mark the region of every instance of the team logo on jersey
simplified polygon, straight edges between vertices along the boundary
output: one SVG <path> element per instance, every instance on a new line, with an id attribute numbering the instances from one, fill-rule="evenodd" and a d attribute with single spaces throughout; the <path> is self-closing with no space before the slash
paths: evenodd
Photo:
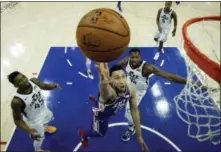
<path id="1" fill-rule="evenodd" d="M 44 103 L 44 101 L 42 97 L 41 92 L 40 91 L 32 95 L 32 101 L 30 105 L 32 107 L 35 109 L 37 109 L 41 107 Z"/>
<path id="2" fill-rule="evenodd" d="M 164 14 L 165 15 L 162 15 L 161 19 L 162 17 L 162 23 L 165 23 L 168 19 L 169 21 L 169 17 L 168 16 Z"/>
<path id="3" fill-rule="evenodd" d="M 122 98 L 124 99 L 119 99 L 120 101 L 115 103 L 113 107 L 114 110 L 115 108 L 115 113 L 122 109 L 125 105 L 128 99 Z"/>
<path id="4" fill-rule="evenodd" d="M 139 77 L 139 76 L 134 74 L 134 72 L 130 71 L 128 75 L 129 75 L 129 78 L 132 83 L 136 84 L 137 82 L 136 81 Z"/>
<path id="5" fill-rule="evenodd" d="M 170 19 L 165 15 L 164 16 L 163 14 L 162 19 L 166 20 Z"/>

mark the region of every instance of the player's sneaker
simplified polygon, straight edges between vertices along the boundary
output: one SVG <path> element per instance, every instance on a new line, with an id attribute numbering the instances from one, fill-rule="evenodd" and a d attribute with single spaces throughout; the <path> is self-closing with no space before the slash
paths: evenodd
<path id="1" fill-rule="evenodd" d="M 96 97 L 93 95 L 89 95 L 89 98 L 90 100 L 95 102 L 96 101 Z"/>
<path id="2" fill-rule="evenodd" d="M 134 128 L 132 131 L 128 129 L 123 135 L 122 138 L 121 136 L 122 141 L 129 141 L 131 138 L 135 133 L 136 132 Z"/>
<path id="3" fill-rule="evenodd" d="M 117 7 L 120 12 L 122 12 L 121 3 L 121 1 L 118 1 Z"/>
<path id="4" fill-rule="evenodd" d="M 53 134 L 54 133 L 57 131 L 57 128 L 53 126 L 46 126 L 44 129 L 45 133 Z"/>
<path id="5" fill-rule="evenodd" d="M 155 60 L 159 60 L 158 59 L 160 55 L 160 52 L 158 50 L 153 59 Z"/>
<path id="6" fill-rule="evenodd" d="M 79 130 L 79 134 L 81 138 L 81 142 L 83 146 L 84 147 L 88 147 L 88 140 L 86 136 L 85 138 L 85 134 L 84 130 Z"/>
<path id="7" fill-rule="evenodd" d="M 87 74 L 90 79 L 94 79 L 94 78 L 91 71 L 89 70 L 87 70 Z"/>

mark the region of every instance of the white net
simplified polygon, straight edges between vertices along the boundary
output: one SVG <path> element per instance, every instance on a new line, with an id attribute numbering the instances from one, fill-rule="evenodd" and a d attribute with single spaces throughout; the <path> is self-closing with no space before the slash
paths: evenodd
<path id="1" fill-rule="evenodd" d="M 186 64 L 187 72 L 187 83 L 182 91 L 178 95 L 174 97 L 174 99 L 176 106 L 176 110 L 177 114 L 183 122 L 185 122 L 188 126 L 187 128 L 188 136 L 196 139 L 200 142 L 207 141 L 211 141 L 215 145 L 220 143 L 221 135 L 220 131 L 221 125 L 220 120 L 221 122 L 220 115 L 220 84 L 208 77 L 203 71 L 199 69 L 197 65 L 193 63 L 186 53 L 183 47 L 183 43 L 182 41 L 181 53 L 183 56 Z M 197 26 L 197 30 L 195 29 L 194 33 L 190 35 L 196 35 L 191 37 L 188 35 L 192 42 L 194 42 L 194 45 L 203 45 L 204 42 L 198 43 L 200 37 L 202 41 L 202 35 L 208 38 L 206 44 L 211 43 L 212 45 L 210 55 L 214 55 L 214 60 L 220 61 L 219 56 L 218 58 L 217 52 L 221 52 L 219 50 L 215 50 L 214 39 L 221 39 L 210 35 L 212 34 L 206 30 L 205 22 L 200 22 L 201 26 Z M 198 85 L 199 83 L 211 89 L 205 90 L 203 87 Z M 220 33 L 220 30 L 215 32 Z"/>

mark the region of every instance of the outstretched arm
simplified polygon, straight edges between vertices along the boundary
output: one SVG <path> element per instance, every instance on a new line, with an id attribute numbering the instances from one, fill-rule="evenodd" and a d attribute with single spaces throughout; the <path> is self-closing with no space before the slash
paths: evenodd
<path id="1" fill-rule="evenodd" d="M 145 143 L 143 139 L 141 130 L 140 117 L 139 111 L 136 103 L 136 91 L 133 85 L 134 84 L 130 84 L 128 85 L 130 90 L 131 96 L 129 103 L 130 101 L 130 108 L 131 114 L 135 127 L 138 143 L 139 143 L 141 147 L 144 152 L 149 152 L 149 150 Z"/>
<path id="2" fill-rule="evenodd" d="M 173 81 L 177 83 L 186 84 L 186 81 L 188 81 L 184 78 L 180 76 L 167 72 L 163 71 L 156 67 L 152 65 L 148 65 L 148 67 L 151 73 L 156 74 L 154 75 L 159 76 L 169 80 Z"/>
<path id="3" fill-rule="evenodd" d="M 186 78 L 182 77 L 178 75 L 173 74 L 165 71 L 163 71 L 154 66 L 150 64 L 146 64 L 144 68 L 144 75 L 148 75 L 153 73 L 154 74 L 157 76 L 159 76 L 169 80 L 173 81 L 177 83 L 186 84 L 187 82 Z M 194 81 L 191 83 L 196 83 L 197 86 L 202 87 L 203 90 L 207 90 L 208 88 L 199 82 L 194 82 Z M 212 89 L 211 87 L 210 89 Z"/>
<path id="4" fill-rule="evenodd" d="M 99 84 L 100 100 L 101 100 L 105 102 L 105 101 L 110 100 L 115 97 L 115 93 L 113 89 L 110 84 L 109 70 L 108 65 L 107 63 L 96 63 L 96 67 L 98 71 L 99 77 Z"/>
<path id="5" fill-rule="evenodd" d="M 56 83 L 52 84 L 46 84 L 42 82 L 36 78 L 31 78 L 31 81 L 37 85 L 43 90 L 51 90 L 57 88 L 61 87 L 57 84 Z"/>
<path id="6" fill-rule="evenodd" d="M 133 121 L 135 125 L 136 133 L 138 137 L 141 136 L 142 136 L 140 124 L 140 117 L 138 108 L 136 102 L 136 91 L 133 85 L 131 84 L 129 84 L 130 91 L 131 95 L 130 99 L 129 103 L 130 101 L 130 106 L 131 114 Z"/>

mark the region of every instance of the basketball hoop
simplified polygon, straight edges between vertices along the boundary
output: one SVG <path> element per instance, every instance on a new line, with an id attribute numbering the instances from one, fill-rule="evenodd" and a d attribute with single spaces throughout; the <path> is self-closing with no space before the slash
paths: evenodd
<path id="1" fill-rule="evenodd" d="M 182 29 L 183 39 L 181 49 L 181 53 L 185 61 L 187 69 L 187 82 L 184 88 L 174 99 L 176 106 L 176 111 L 181 120 L 188 124 L 188 136 L 192 138 L 196 138 L 200 142 L 209 140 L 215 145 L 220 143 L 220 126 L 220 87 L 221 81 L 220 72 L 220 65 L 201 52 L 199 48 L 193 43 L 194 39 L 190 39 L 188 34 L 187 29 L 190 25 L 204 22 L 213 21 L 220 21 L 220 16 L 208 16 L 206 17 L 199 17 L 193 18 L 185 22 Z M 209 88 L 213 88 L 213 89 L 204 90 L 202 86 L 196 85 L 200 83 Z M 206 33 L 206 31 L 203 26 L 203 30 L 198 34 Z M 214 45 L 212 41 L 212 48 Z M 198 26 L 196 30 L 200 28 Z M 195 32 L 193 35 L 197 35 Z M 212 87 L 209 85 L 213 84 Z M 199 40 L 200 35 L 198 35 Z"/>
<path id="2" fill-rule="evenodd" d="M 207 56 L 200 52 L 200 51 L 191 41 L 188 37 L 187 34 L 187 27 L 196 22 L 205 21 L 212 21 L 210 20 L 216 21 L 220 21 L 220 16 L 210 16 L 206 17 L 194 18 L 187 21 L 183 26 L 182 31 L 184 42 L 184 48 L 186 52 L 189 57 L 194 63 L 198 65 L 199 68 L 209 75 L 209 76 L 220 84 L 221 83 L 220 70 L 220 65 L 208 58 Z"/>

